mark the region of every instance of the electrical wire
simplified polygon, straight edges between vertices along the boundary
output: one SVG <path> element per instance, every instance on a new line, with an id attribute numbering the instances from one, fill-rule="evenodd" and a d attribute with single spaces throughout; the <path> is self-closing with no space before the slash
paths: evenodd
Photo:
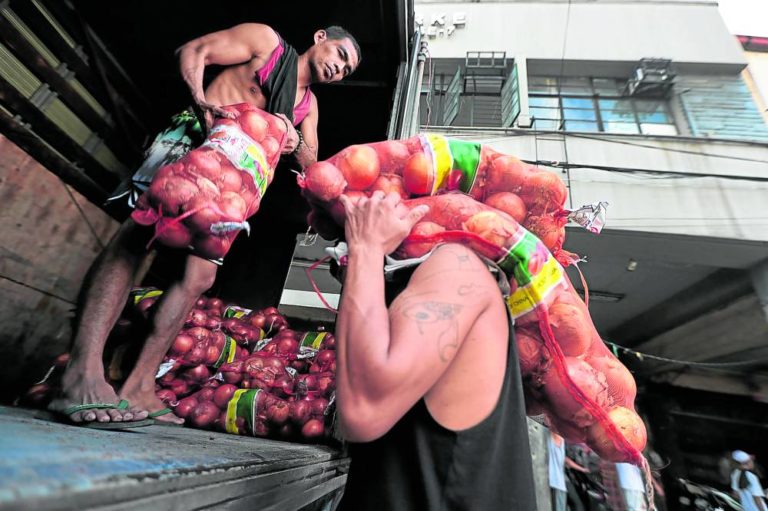
<path id="1" fill-rule="evenodd" d="M 729 160 L 755 163 L 768 164 L 768 160 L 741 157 L 730 155 L 656 146 L 623 140 L 607 138 L 617 134 L 605 132 L 598 135 L 593 135 L 563 131 L 543 130 L 536 130 L 524 128 L 505 128 L 503 135 L 496 137 L 488 137 L 487 132 L 492 131 L 499 131 L 492 128 L 483 128 L 484 132 L 476 137 L 482 138 L 484 142 L 504 141 L 511 137 L 537 135 L 544 134 L 594 140 L 607 143 L 611 143 L 656 150 L 664 152 L 686 154 L 704 157 L 720 158 Z M 710 143 L 714 141 L 719 141 L 751 145 L 768 148 L 768 144 L 754 141 L 722 139 L 715 140 L 707 138 L 683 137 L 670 137 L 663 139 L 675 142 L 686 141 Z M 465 127 L 451 127 L 455 131 L 478 131 L 473 127 L 467 126 Z"/>
<path id="2" fill-rule="evenodd" d="M 424 49 L 428 58 L 426 64 L 428 67 L 428 78 L 429 90 L 427 94 L 426 103 L 427 116 L 426 121 L 425 130 L 428 130 L 430 124 L 432 109 L 432 101 L 434 97 L 434 63 L 427 45 Z M 420 90 L 418 94 L 421 94 Z"/>
<path id="3" fill-rule="evenodd" d="M 92 235 L 99 246 L 103 250 L 105 247 L 105 245 L 99 237 L 94 227 L 89 220 L 85 214 L 82 208 L 74 196 L 70 188 L 67 184 L 60 180 L 70 199 L 73 204 L 79 213 L 81 217 L 86 224 Z"/>
<path id="4" fill-rule="evenodd" d="M 8 276 L 0 274 L 0 278 L 8 281 L 12 283 L 40 293 L 50 297 L 55 298 L 64 302 L 72 305 L 76 305 L 76 302 L 42 289 L 20 281 Z"/>
<path id="5" fill-rule="evenodd" d="M 763 177 L 753 176 L 746 176 L 706 173 L 649 169 L 625 167 L 608 166 L 585 164 L 576 164 L 547 160 L 527 160 L 523 159 L 524 162 L 534 165 L 565 169 L 589 169 L 631 174 L 645 174 L 649 177 L 658 175 L 657 179 L 703 178 L 716 178 L 730 180 L 757 182 L 768 182 L 768 176 Z"/>
<path id="6" fill-rule="evenodd" d="M 641 361 L 647 359 L 667 363 L 695 367 L 716 369 L 717 368 L 740 367 L 745 367 L 764 364 L 768 364 L 768 358 L 758 359 L 747 361 L 725 362 L 703 362 L 687 361 L 658 356 L 636 351 L 618 344 L 604 340 L 603 342 L 614 349 L 614 354 L 616 354 L 616 350 L 636 356 Z"/>
<path id="7" fill-rule="evenodd" d="M 560 126 L 560 130 L 565 130 L 564 107 L 562 104 L 562 84 L 564 72 L 564 62 L 566 50 L 572 0 L 568 0 L 566 15 L 566 20 L 564 29 L 562 50 L 561 54 L 560 69 L 558 80 L 558 88 L 557 95 L 562 107 L 558 110 L 561 116 Z M 563 154 L 566 163 L 569 161 L 567 143 L 567 138 L 562 136 Z M 570 189 L 570 167 L 565 167 L 566 181 Z M 568 192 L 569 207 L 573 210 L 573 194 Z"/>

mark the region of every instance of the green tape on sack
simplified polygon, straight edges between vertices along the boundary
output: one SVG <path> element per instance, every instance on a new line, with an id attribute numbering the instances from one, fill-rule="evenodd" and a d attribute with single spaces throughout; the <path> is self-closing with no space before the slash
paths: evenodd
<path id="1" fill-rule="evenodd" d="M 514 277 L 519 286 L 527 285 L 531 280 L 532 275 L 529 270 L 529 263 L 532 258 L 543 246 L 538 238 L 531 233 L 519 226 L 519 235 L 513 236 L 518 240 L 512 247 L 508 249 L 506 256 L 497 263 L 506 274 Z"/>
<path id="2" fill-rule="evenodd" d="M 481 144 L 479 143 L 468 142 L 459 140 L 448 139 L 448 143 L 451 154 L 453 158 L 453 170 L 459 170 L 463 175 L 458 188 L 465 193 L 470 193 L 477 177 L 477 173 L 480 160 Z"/>
<path id="3" fill-rule="evenodd" d="M 226 335 L 226 340 L 224 346 L 222 350 L 219 358 L 213 366 L 214 368 L 218 368 L 225 363 L 230 363 L 233 361 L 236 354 L 236 350 L 237 346 L 236 341 L 232 338 Z"/>
<path id="4" fill-rule="evenodd" d="M 257 413 L 258 396 L 261 391 L 260 389 L 239 389 L 234 393 L 227 406 L 226 431 L 233 434 L 239 434 L 237 423 L 237 419 L 241 418 L 245 419 L 247 432 L 253 434 L 254 428 L 254 424 Z"/>
<path id="5" fill-rule="evenodd" d="M 315 351 L 319 350 L 321 345 L 327 334 L 327 332 L 306 332 L 302 337 L 300 344 L 300 351 Z"/>
<path id="6" fill-rule="evenodd" d="M 138 288 L 131 291 L 130 295 L 132 299 L 134 305 L 137 305 L 141 301 L 146 298 L 158 297 L 163 294 L 163 291 L 159 289 L 151 287 L 146 288 Z"/>
<path id="7" fill-rule="evenodd" d="M 231 318 L 240 319 L 242 318 L 251 312 L 251 310 L 232 305 L 228 305 L 224 310 L 223 317 L 228 319 Z"/>
<path id="8" fill-rule="evenodd" d="M 225 155 L 230 162 L 238 169 L 247 172 L 252 178 L 259 192 L 259 198 L 263 197 L 275 171 L 268 165 L 264 149 L 247 135 L 238 127 L 220 123 L 212 128 L 203 147 L 213 147 Z"/>
<path id="9" fill-rule="evenodd" d="M 515 319 L 532 310 L 544 301 L 551 291 L 563 282 L 564 276 L 563 269 L 539 239 L 534 235 L 520 226 L 517 233 L 512 237 L 518 241 L 508 250 L 506 255 L 497 263 L 506 275 L 513 277 L 519 286 L 506 300 L 511 314 Z"/>

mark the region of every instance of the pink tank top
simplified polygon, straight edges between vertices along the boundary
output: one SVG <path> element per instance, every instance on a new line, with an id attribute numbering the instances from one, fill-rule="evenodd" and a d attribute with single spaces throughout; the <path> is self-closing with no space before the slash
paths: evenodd
<path id="1" fill-rule="evenodd" d="M 260 85 L 266 81 L 273 70 L 277 62 L 284 52 L 284 48 L 282 44 L 282 38 L 280 42 L 273 52 L 265 65 L 256 72 Z M 310 109 L 312 95 L 309 86 L 299 104 L 294 107 L 294 125 L 297 126 L 305 119 L 308 114 Z"/>

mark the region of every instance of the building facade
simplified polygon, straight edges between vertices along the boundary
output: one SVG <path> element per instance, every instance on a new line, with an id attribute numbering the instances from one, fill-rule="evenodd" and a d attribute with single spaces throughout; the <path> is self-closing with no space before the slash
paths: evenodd
<path id="1" fill-rule="evenodd" d="M 483 142 L 560 175 L 569 188 L 568 208 L 601 201 L 609 202 L 606 227 L 599 237 L 569 226 L 564 248 L 587 257 L 581 268 L 590 287 L 590 311 L 603 338 L 637 352 L 691 364 L 668 362 L 632 354 L 623 356 L 644 388 L 639 404 L 649 420 L 654 447 L 672 461 L 667 477 L 688 476 L 716 483 L 716 456 L 732 447 L 730 441 L 763 427 L 759 416 L 768 397 L 768 326 L 768 129 L 764 109 L 755 93 L 760 78 L 754 73 L 752 82 L 744 73 L 748 60 L 737 38 L 729 33 L 713 1 L 616 1 L 590 0 L 436 2 L 416 1 L 416 21 L 427 44 L 420 96 L 419 130 Z M 768 447 L 756 441 L 745 448 L 768 456 Z"/>

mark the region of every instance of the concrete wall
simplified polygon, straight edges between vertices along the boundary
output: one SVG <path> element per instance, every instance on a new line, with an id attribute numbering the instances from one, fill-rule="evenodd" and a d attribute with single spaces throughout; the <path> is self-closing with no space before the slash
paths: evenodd
<path id="1" fill-rule="evenodd" d="M 745 52 L 745 57 L 749 63 L 747 68 L 743 73 L 745 81 L 750 88 L 755 100 L 755 102 L 768 124 L 768 53 L 756 52 Z"/>
<path id="2" fill-rule="evenodd" d="M 415 14 L 424 16 L 424 23 L 428 25 L 434 14 L 445 13 L 449 21 L 457 11 L 466 13 L 466 27 L 457 29 L 452 35 L 428 39 L 431 57 L 443 58 L 464 56 L 466 51 L 506 51 L 508 56 L 523 55 L 531 59 L 594 61 L 636 61 L 644 57 L 667 57 L 678 63 L 718 65 L 735 69 L 742 68 L 746 62 L 738 42 L 729 33 L 720 16 L 715 2 L 573 2 L 570 6 L 563 2 L 416 3 Z"/>

